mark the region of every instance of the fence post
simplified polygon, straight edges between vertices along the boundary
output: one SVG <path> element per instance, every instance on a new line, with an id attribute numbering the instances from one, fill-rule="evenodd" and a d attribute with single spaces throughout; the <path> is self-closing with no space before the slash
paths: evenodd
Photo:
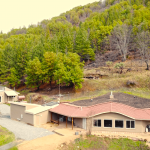
<path id="1" fill-rule="evenodd" d="M 31 95 L 30 97 L 30 104 L 31 102 Z"/>

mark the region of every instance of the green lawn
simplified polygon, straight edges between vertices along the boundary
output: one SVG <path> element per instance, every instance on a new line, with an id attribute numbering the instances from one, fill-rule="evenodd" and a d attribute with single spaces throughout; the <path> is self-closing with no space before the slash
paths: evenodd
<path id="1" fill-rule="evenodd" d="M 7 150 L 17 150 L 19 149 L 15 146 L 16 147 L 13 147 Z"/>
<path id="2" fill-rule="evenodd" d="M 15 140 L 15 137 L 13 133 L 9 131 L 5 128 L 1 126 L 0 127 L 0 146 L 7 144 Z"/>
<path id="3" fill-rule="evenodd" d="M 6 105 L 10 106 L 10 103 L 5 103 Z"/>
<path id="4" fill-rule="evenodd" d="M 124 138 L 117 139 L 103 138 L 95 136 L 88 136 L 85 138 L 79 137 L 81 138 L 77 141 L 72 142 L 68 145 L 64 144 L 63 149 L 61 146 L 61 150 L 92 150 L 150 150 L 150 149 L 146 144 L 145 142 L 138 141 L 134 141 L 130 139 Z"/>
<path id="5" fill-rule="evenodd" d="M 132 95 L 144 98 L 150 99 L 150 90 L 144 89 L 137 88 L 133 89 L 129 90 L 131 89 L 126 90 L 128 89 L 121 89 L 120 92 Z"/>

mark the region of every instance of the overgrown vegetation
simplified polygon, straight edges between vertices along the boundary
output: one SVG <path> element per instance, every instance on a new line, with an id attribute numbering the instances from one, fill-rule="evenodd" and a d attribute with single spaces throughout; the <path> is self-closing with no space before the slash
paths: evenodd
<path id="1" fill-rule="evenodd" d="M 5 128 L 1 126 L 0 127 L 0 146 L 7 144 L 14 141 L 15 139 L 15 137 L 13 133 L 9 131 Z"/>
<path id="2" fill-rule="evenodd" d="M 76 149 L 84 150 L 88 149 L 93 150 L 97 150 L 95 149 L 102 150 L 131 150 L 135 149 L 144 150 L 148 150 L 150 149 L 146 144 L 145 142 L 138 141 L 134 141 L 130 139 L 126 138 L 122 138 L 118 139 L 114 138 L 110 139 L 111 138 L 103 138 L 91 135 L 84 138 L 82 137 L 74 142 L 73 142 L 68 145 L 64 145 L 62 149 L 61 147 L 61 150 L 78 150 Z"/>

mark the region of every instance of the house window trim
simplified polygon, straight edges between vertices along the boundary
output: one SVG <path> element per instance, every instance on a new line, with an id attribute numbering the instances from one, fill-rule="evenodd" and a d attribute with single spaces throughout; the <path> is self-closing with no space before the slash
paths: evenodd
<path id="1" fill-rule="evenodd" d="M 104 125 L 104 128 L 113 128 L 113 119 L 108 119 L 104 119 L 104 123 L 105 121 L 106 120 L 111 120 L 112 122 L 112 127 L 105 127 L 105 123 Z"/>
<path id="2" fill-rule="evenodd" d="M 126 129 L 135 129 L 135 120 L 125 120 L 127 121 L 125 122 L 130 121 L 130 128 L 127 128 L 127 123 L 126 125 Z M 134 128 L 131 128 L 131 121 L 134 121 Z"/>
<path id="3" fill-rule="evenodd" d="M 124 120 L 115 120 L 115 121 L 123 121 L 123 127 L 117 127 L 115 126 L 115 128 L 117 128 L 117 129 L 123 129 L 124 128 Z M 116 124 L 115 125 L 116 125 Z"/>
<path id="4" fill-rule="evenodd" d="M 97 128 L 101 128 L 102 126 L 102 119 L 93 119 L 92 126 Z M 101 126 L 94 126 L 93 124 L 94 120 L 98 120 L 96 121 L 101 120 Z"/>

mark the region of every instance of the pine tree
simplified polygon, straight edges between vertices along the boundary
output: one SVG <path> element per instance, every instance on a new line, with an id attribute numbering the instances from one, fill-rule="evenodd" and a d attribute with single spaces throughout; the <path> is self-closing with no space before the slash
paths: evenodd
<path id="1" fill-rule="evenodd" d="M 44 74 L 43 72 L 41 63 L 37 57 L 33 60 L 30 60 L 27 66 L 26 71 L 27 76 L 26 80 L 28 81 L 25 82 L 27 86 L 28 85 L 30 87 L 37 87 L 37 90 L 39 90 L 39 88 L 42 82 L 41 82 L 43 79 Z"/>
<path id="2" fill-rule="evenodd" d="M 91 47 L 90 42 L 88 38 L 88 33 L 84 28 L 80 28 L 78 32 L 77 33 L 75 41 L 75 52 L 79 54 L 83 60 L 90 60 L 88 59 L 94 60 L 95 55 L 93 49 Z"/>
<path id="3" fill-rule="evenodd" d="M 54 77 L 54 73 L 56 69 L 57 60 L 56 57 L 56 53 L 52 52 L 47 52 L 44 54 L 44 58 L 42 64 L 44 75 L 44 80 L 45 82 L 49 82 L 51 86 L 51 83 Z"/>
<path id="4" fill-rule="evenodd" d="M 20 84 L 20 80 L 19 79 L 21 78 L 17 75 L 19 74 L 16 70 L 15 68 L 11 68 L 10 72 L 11 72 L 9 76 L 7 78 L 8 81 L 11 86 L 15 87 Z"/>

